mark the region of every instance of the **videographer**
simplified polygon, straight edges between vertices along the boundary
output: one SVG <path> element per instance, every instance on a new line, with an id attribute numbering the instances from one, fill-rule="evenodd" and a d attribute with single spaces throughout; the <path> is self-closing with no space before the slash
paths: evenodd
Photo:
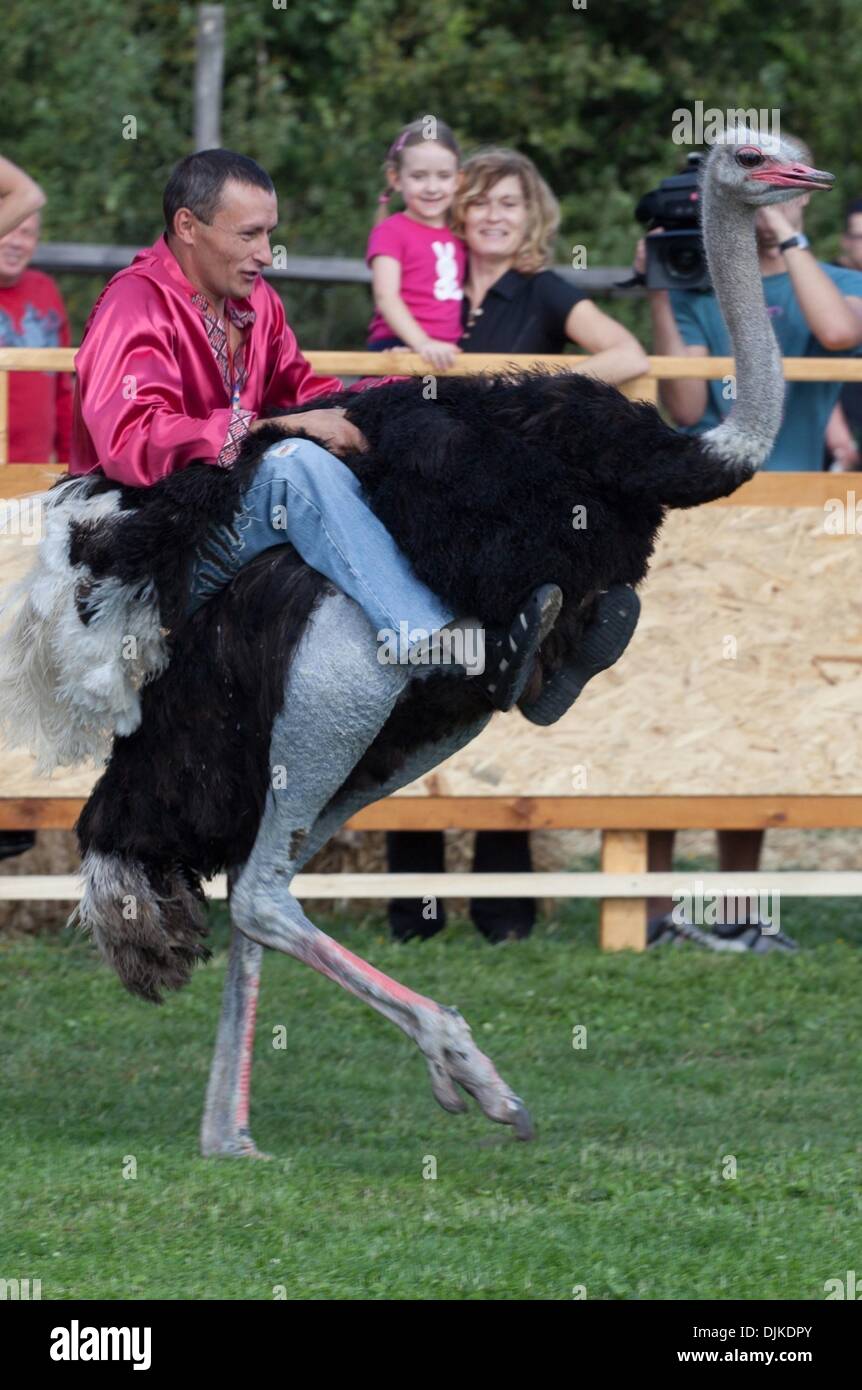
<path id="1" fill-rule="evenodd" d="M 757 244 L 764 292 L 778 342 L 783 356 L 859 355 L 862 344 L 862 272 L 817 261 L 802 230 L 809 192 L 785 203 L 759 208 L 756 217 Z M 652 323 L 653 351 L 660 355 L 697 357 L 730 355 L 730 341 L 713 290 L 650 288 L 650 275 L 646 276 Z M 762 468 L 775 471 L 821 470 L 826 425 L 842 388 L 838 382 L 788 382 L 786 387 L 784 419 L 773 450 Z M 719 424 L 734 402 L 723 381 L 677 380 L 661 382 L 660 399 L 678 427 L 699 433 Z M 635 273 L 647 273 L 647 238 L 639 241 L 635 259 Z M 655 225 L 647 236 L 660 238 L 665 228 Z M 805 159 L 810 160 L 810 152 L 798 140 Z"/>
<path id="2" fill-rule="evenodd" d="M 786 356 L 858 355 L 862 347 L 862 272 L 817 261 L 802 230 L 809 193 L 784 203 L 760 208 L 756 215 L 757 244 L 764 294 L 781 352 Z M 661 240 L 665 228 L 654 221 L 648 236 L 638 242 L 634 267 L 637 275 L 645 275 L 651 312 L 653 347 L 655 354 L 697 358 L 730 355 L 730 340 L 712 288 L 658 288 L 683 279 L 709 285 L 704 261 L 699 266 L 686 236 Z M 793 382 L 786 384 L 784 418 L 772 452 L 762 468 L 775 471 L 821 471 L 827 424 L 842 388 L 839 382 Z M 717 950 L 794 950 L 796 944 L 781 932 L 768 936 L 736 910 L 733 923 L 717 924 L 712 933 L 672 922 L 670 899 L 650 899 L 648 941 L 652 945 L 684 938 Z M 677 426 L 698 434 L 720 423 L 734 403 L 726 381 L 676 380 L 661 382 L 660 399 Z M 719 871 L 738 873 L 758 870 L 764 831 L 718 831 Z M 696 179 L 690 169 L 688 185 L 682 176 L 671 181 L 677 201 L 658 190 L 643 200 L 637 212 L 668 208 L 683 213 L 681 194 L 689 188 L 691 226 L 696 228 Z M 651 831 L 648 837 L 648 869 L 659 872 L 672 871 L 674 831 Z M 803 158 L 811 162 L 811 152 L 798 140 Z M 647 241 L 657 237 L 652 254 L 647 256 Z M 684 228 L 687 220 L 683 215 L 675 225 Z"/>

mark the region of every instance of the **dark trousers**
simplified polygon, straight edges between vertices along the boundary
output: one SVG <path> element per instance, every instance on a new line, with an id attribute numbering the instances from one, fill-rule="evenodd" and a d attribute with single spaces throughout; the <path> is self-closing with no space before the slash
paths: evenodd
<path id="1" fill-rule="evenodd" d="M 366 350 L 373 351 L 383 351 L 388 350 L 394 347 L 402 347 L 407 346 L 399 337 L 391 336 L 393 337 L 382 338 L 375 341 L 367 341 Z"/>
<path id="2" fill-rule="evenodd" d="M 519 937 L 529 936 L 535 922 L 536 904 L 532 898 L 483 899 L 470 900 L 470 915 L 477 929 L 490 941 L 498 941 L 513 934 Z M 441 873 L 445 871 L 443 833 L 438 831 L 402 832 L 387 833 L 388 868 L 390 872 Z M 476 836 L 473 871 L 483 873 L 532 871 L 529 833 L 517 831 L 479 831 Z M 445 926 L 445 907 L 442 901 L 430 899 L 393 899 L 389 906 L 389 918 L 393 936 L 404 941 L 414 936 L 431 937 Z"/>
<path id="3" fill-rule="evenodd" d="M 36 831 L 24 830 L 8 830 L 0 832 L 0 859 L 12 857 L 33 848 L 36 842 Z"/>

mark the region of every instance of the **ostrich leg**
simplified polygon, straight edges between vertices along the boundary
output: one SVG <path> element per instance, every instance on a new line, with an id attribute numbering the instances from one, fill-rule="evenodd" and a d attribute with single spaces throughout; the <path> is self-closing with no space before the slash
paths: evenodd
<path id="1" fill-rule="evenodd" d="M 337 797 L 316 819 L 296 865 L 296 871 L 300 872 L 313 857 L 348 819 L 368 805 L 387 797 L 439 765 L 478 736 L 490 720 L 490 713 L 462 729 L 445 740 L 421 746 L 412 752 L 404 763 L 388 780 L 372 789 L 355 790 Z"/>
<path id="2" fill-rule="evenodd" d="M 268 800 L 255 845 L 232 894 L 232 918 L 239 929 L 253 940 L 297 957 L 366 1002 L 397 1025 L 418 1044 L 428 1063 L 434 1095 L 443 1107 L 452 1111 L 464 1109 L 458 1086 L 472 1095 L 488 1118 L 514 1126 L 520 1138 L 531 1138 L 530 1120 L 523 1105 L 472 1041 L 470 1030 L 456 1010 L 442 1006 L 392 980 L 324 934 L 309 921 L 290 891 L 290 881 L 303 859 L 316 821 L 384 722 L 392 706 L 393 683 L 382 684 L 393 668 L 381 668 L 369 643 L 367 624 L 357 610 L 341 612 L 341 624 L 325 620 L 326 607 L 322 605 L 294 660 L 288 676 L 284 706 L 273 727 L 271 765 L 288 769 L 286 788 L 276 789 Z M 344 624 L 360 621 L 364 640 L 350 641 Z M 345 808 L 332 808 L 324 833 L 331 834 Z M 438 763 L 447 749 L 429 750 L 429 766 Z M 385 790 L 378 787 L 370 799 L 377 799 Z M 476 730 L 466 732 L 465 743 Z"/>
<path id="3" fill-rule="evenodd" d="M 231 954 L 202 1127 L 202 1151 L 205 1156 L 239 1156 L 262 1157 L 247 1130 L 256 997 L 262 947 L 233 926 Z M 383 784 L 372 789 L 355 789 L 336 798 L 315 821 L 295 865 L 298 873 L 349 818 L 370 803 L 387 796 L 434 767 L 474 739 L 490 720 L 490 713 L 441 742 L 422 746 Z M 465 1109 L 457 1094 L 451 1099 L 453 1109 Z M 230 891 L 241 869 L 228 876 Z"/>
<path id="4" fill-rule="evenodd" d="M 248 1128 L 251 1073 L 257 1000 L 263 951 L 261 946 L 232 927 L 229 962 L 223 995 L 222 1008 L 207 1092 L 201 1132 L 201 1151 L 204 1156 L 234 1156 L 265 1157 L 256 1148 Z M 229 874 L 228 896 L 236 876 L 236 870 Z"/>
<path id="5" fill-rule="evenodd" d="M 330 795 L 382 728 L 409 676 L 405 667 L 380 665 L 370 624 L 356 604 L 340 593 L 324 599 L 313 615 L 292 662 L 287 688 L 301 692 L 301 704 L 312 709 L 336 691 L 342 697 L 331 721 L 321 720 L 321 738 L 325 743 L 324 724 L 330 740 L 323 748 L 326 755 L 343 746 L 343 757 L 335 763 L 347 762 Z M 231 947 L 215 1049 L 208 1083 L 200 1140 L 203 1156 L 260 1156 L 249 1131 L 250 1079 L 263 942 L 238 929 L 234 905 L 236 885 L 245 868 L 232 869 L 228 878 L 232 928 Z M 274 785 L 283 780 L 288 767 L 273 737 L 271 772 Z M 299 833 L 283 844 L 279 858 L 286 858 L 303 842 Z M 285 793 L 271 791 L 270 802 Z"/>

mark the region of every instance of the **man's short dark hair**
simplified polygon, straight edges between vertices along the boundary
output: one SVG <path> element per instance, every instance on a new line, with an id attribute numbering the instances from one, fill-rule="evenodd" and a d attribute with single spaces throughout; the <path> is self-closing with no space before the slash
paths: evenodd
<path id="1" fill-rule="evenodd" d="M 226 149 L 213 149 L 195 153 L 185 157 L 174 167 L 164 191 L 163 204 L 166 232 L 173 233 L 174 217 L 179 209 L 186 207 L 200 220 L 207 224 L 211 223 L 219 206 L 224 185 L 229 180 L 275 192 L 271 178 L 262 167 L 250 158 Z"/>
<path id="2" fill-rule="evenodd" d="M 862 198 L 857 198 L 848 204 L 845 213 L 845 230 L 849 223 L 851 216 L 858 214 L 862 214 Z"/>

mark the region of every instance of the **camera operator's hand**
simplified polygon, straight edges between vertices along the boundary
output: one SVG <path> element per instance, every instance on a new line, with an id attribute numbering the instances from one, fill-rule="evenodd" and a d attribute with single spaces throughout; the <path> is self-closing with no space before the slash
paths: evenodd
<path id="1" fill-rule="evenodd" d="M 779 244 L 802 229 L 789 218 L 782 205 L 768 205 L 758 209 L 755 222 L 757 232 L 758 250 L 761 257 L 776 261 L 781 255 Z"/>
<path id="2" fill-rule="evenodd" d="M 646 272 L 647 259 L 646 236 L 639 239 L 637 243 L 633 264 L 633 270 L 637 275 L 645 276 Z M 660 226 L 653 229 L 647 236 L 655 235 L 663 232 L 664 228 Z M 658 291 L 658 293 L 666 293 L 663 291 Z M 655 293 L 655 291 L 650 291 L 650 293 Z"/>
<path id="3" fill-rule="evenodd" d="M 645 276 L 646 270 L 646 242 L 645 237 L 641 237 L 637 243 L 633 261 L 633 270 L 636 275 Z"/>

